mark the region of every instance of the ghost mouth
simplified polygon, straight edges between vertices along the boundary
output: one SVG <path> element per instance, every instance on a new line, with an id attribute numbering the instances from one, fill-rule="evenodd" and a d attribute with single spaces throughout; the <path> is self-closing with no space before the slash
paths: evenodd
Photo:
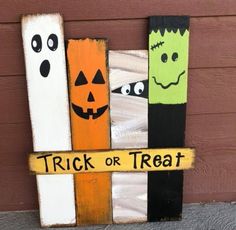
<path id="1" fill-rule="evenodd" d="M 40 72 L 41 76 L 45 77 L 45 78 L 49 75 L 50 69 L 50 62 L 47 60 L 45 60 L 41 63 L 40 68 Z"/>
<path id="2" fill-rule="evenodd" d="M 152 78 L 153 78 L 156 85 L 160 85 L 163 89 L 167 89 L 168 88 L 172 85 L 178 85 L 180 80 L 181 76 L 185 74 L 185 70 L 181 72 L 178 77 L 176 82 L 172 82 L 167 85 L 166 86 L 161 83 L 157 81 L 155 76 L 152 76 Z"/>
<path id="3" fill-rule="evenodd" d="M 102 115 L 107 109 L 108 107 L 108 105 L 103 106 L 97 109 L 97 111 L 94 111 L 96 110 L 92 108 L 88 108 L 87 111 L 88 112 L 83 112 L 83 108 L 72 103 L 72 107 L 75 113 L 80 117 L 84 119 L 88 119 L 87 120 L 91 117 L 93 118 L 91 119 L 96 119 Z"/>

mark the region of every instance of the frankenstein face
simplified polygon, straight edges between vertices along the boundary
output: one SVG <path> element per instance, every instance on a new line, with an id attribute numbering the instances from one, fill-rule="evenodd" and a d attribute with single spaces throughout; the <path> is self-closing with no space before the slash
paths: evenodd
<path id="1" fill-rule="evenodd" d="M 188 44 L 189 32 L 188 30 L 182 31 L 178 29 L 165 29 L 164 31 L 162 30 L 151 31 L 149 35 L 149 104 L 155 104 L 159 103 L 164 104 L 177 104 L 186 103 L 187 99 L 187 83 L 188 61 Z"/>

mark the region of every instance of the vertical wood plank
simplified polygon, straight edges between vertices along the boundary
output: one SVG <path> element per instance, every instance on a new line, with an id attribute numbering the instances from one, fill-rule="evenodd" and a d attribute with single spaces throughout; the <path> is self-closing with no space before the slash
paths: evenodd
<path id="1" fill-rule="evenodd" d="M 70 104 L 71 114 L 72 138 L 72 144 L 74 150 L 110 149 L 110 128 L 109 105 L 109 90 L 107 61 L 107 47 L 106 40 L 100 39 L 81 39 L 79 40 L 68 40 L 67 54 L 69 73 L 69 83 L 71 106 Z M 111 195 L 111 184 L 110 173 L 91 173 L 87 174 L 81 174 L 75 175 L 75 181 L 77 212 L 77 224 L 106 224 L 112 222 Z"/>
<path id="2" fill-rule="evenodd" d="M 34 151 L 54 151 L 71 150 L 71 139 L 68 100 L 67 80 L 65 58 L 63 27 L 63 20 L 59 14 L 53 14 L 49 15 L 31 15 L 23 17 L 22 22 L 22 32 L 24 48 L 28 94 L 31 121 L 33 136 L 33 141 Z M 75 209 L 74 192 L 73 175 L 37 175 L 37 182 L 39 201 L 41 226 L 67 225 L 75 225 Z"/>
<path id="3" fill-rule="evenodd" d="M 147 98 L 148 94 L 147 87 L 148 87 L 147 74 L 148 64 L 146 51 L 133 51 L 110 51 L 109 54 L 110 78 L 111 96 L 111 115 L 112 125 L 111 129 L 112 143 L 112 148 L 116 149 L 123 148 L 128 148 L 147 147 Z M 147 220 L 147 173 L 124 173 L 114 172 L 112 175 L 112 191 L 113 213 L 113 221 L 116 223 L 122 223 L 141 222 Z"/>
<path id="4" fill-rule="evenodd" d="M 188 50 L 189 30 L 189 18 L 184 16 L 154 16 L 149 18 L 149 82 L 148 127 L 148 147 L 180 147 L 184 146 L 187 93 Z M 174 220 L 181 218 L 182 209 L 183 171 L 167 171 L 163 172 L 148 172 L 148 221 Z M 168 158 L 166 162 L 168 164 Z"/>

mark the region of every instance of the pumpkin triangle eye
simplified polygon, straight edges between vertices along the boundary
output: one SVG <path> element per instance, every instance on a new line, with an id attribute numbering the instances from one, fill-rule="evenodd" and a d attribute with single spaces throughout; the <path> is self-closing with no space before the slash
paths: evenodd
<path id="1" fill-rule="evenodd" d="M 76 86 L 83 85 L 88 83 L 86 78 L 83 72 L 84 71 L 80 71 L 80 72 L 76 80 L 75 85 Z"/>
<path id="2" fill-rule="evenodd" d="M 98 70 L 92 82 L 92 83 L 97 84 L 104 84 L 105 82 L 105 81 L 99 68 Z"/>

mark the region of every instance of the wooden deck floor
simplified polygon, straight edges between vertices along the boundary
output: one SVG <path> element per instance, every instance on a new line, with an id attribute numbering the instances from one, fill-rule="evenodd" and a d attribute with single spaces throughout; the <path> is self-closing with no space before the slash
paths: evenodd
<path id="1" fill-rule="evenodd" d="M 105 225 L 90 227 L 85 227 L 59 228 L 52 228 L 50 229 L 73 230 L 77 229 L 90 230 L 95 229 L 100 230 L 104 229 L 105 230 L 154 230 L 236 230 L 236 203 L 213 203 L 211 204 L 190 204 L 184 205 L 183 216 L 183 220 L 179 222 L 146 223 L 138 224 L 116 225 Z M 40 229 L 38 211 L 21 211 L 19 212 L 0 212 L 0 230 L 35 230 Z"/>

